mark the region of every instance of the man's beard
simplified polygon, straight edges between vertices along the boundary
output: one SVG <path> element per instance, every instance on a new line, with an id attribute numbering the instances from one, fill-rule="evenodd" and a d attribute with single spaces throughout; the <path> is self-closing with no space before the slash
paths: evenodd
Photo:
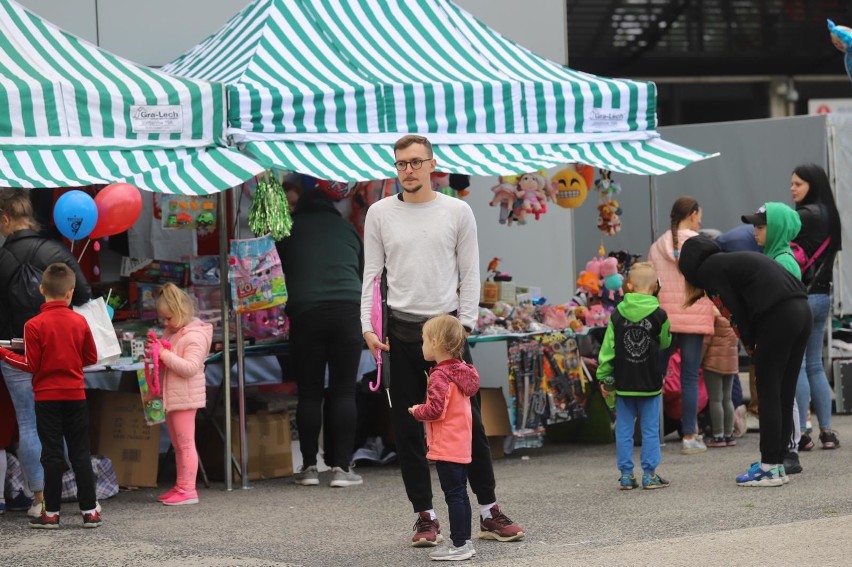
<path id="1" fill-rule="evenodd" d="M 405 192 L 409 194 L 413 194 L 419 191 L 423 186 L 421 183 L 412 189 L 409 189 L 403 186 L 402 187 Z"/>

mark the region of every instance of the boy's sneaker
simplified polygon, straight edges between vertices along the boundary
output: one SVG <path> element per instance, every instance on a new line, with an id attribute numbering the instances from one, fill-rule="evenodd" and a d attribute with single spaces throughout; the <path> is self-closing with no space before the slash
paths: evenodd
<path id="1" fill-rule="evenodd" d="M 726 439 L 722 436 L 715 436 L 711 438 L 706 442 L 706 447 L 714 448 L 727 447 L 727 443 Z"/>
<path id="2" fill-rule="evenodd" d="M 307 467 L 302 466 L 299 472 L 294 474 L 294 483 L 303 486 L 314 486 L 319 485 L 319 477 L 317 467 L 312 465 Z"/>
<path id="3" fill-rule="evenodd" d="M 499 506 L 495 504 L 491 509 L 491 518 L 484 519 L 480 516 L 480 539 L 491 539 L 503 542 L 516 541 L 522 539 L 525 535 L 523 529 L 508 518 L 505 514 L 501 512 Z"/>
<path id="4" fill-rule="evenodd" d="M 768 471 L 761 470 L 760 463 L 753 463 L 746 473 L 741 474 L 736 477 L 736 481 L 737 485 L 747 487 L 775 487 L 782 486 L 783 482 L 778 466 Z"/>
<path id="5" fill-rule="evenodd" d="M 103 521 L 100 512 L 96 509 L 93 513 L 83 513 L 82 515 L 84 528 L 96 528 L 102 525 Z"/>
<path id="6" fill-rule="evenodd" d="M 814 442 L 808 434 L 803 433 L 800 438 L 798 445 L 799 452 L 812 450 L 814 446 Z"/>
<path id="7" fill-rule="evenodd" d="M 625 474 L 620 477 L 619 485 L 620 483 L 620 490 L 630 490 L 638 488 L 639 484 L 634 474 L 627 475 Z"/>
<path id="8" fill-rule="evenodd" d="M 39 516 L 34 518 L 31 518 L 29 522 L 29 527 L 35 529 L 58 529 L 60 521 L 59 513 L 52 516 L 48 516 L 46 511 L 42 510 Z"/>
<path id="9" fill-rule="evenodd" d="M 44 506 L 44 502 L 42 499 L 42 502 L 36 503 L 31 504 L 27 511 L 27 515 L 31 518 L 37 518 L 41 516 Z"/>
<path id="10" fill-rule="evenodd" d="M 728 447 L 737 445 L 737 442 L 733 434 L 732 435 L 724 437 L 725 442 Z"/>
<path id="11" fill-rule="evenodd" d="M 794 452 L 789 452 L 785 455 L 783 464 L 786 474 L 800 474 L 803 470 L 798 454 Z"/>
<path id="12" fill-rule="evenodd" d="M 186 491 L 177 487 L 175 493 L 170 497 L 162 502 L 165 505 L 170 506 L 174 506 L 198 504 L 199 500 L 197 490 Z"/>
<path id="13" fill-rule="evenodd" d="M 840 443 L 836 432 L 832 430 L 825 430 L 820 432 L 819 437 L 823 449 L 835 449 L 840 447 Z"/>
<path id="14" fill-rule="evenodd" d="M 670 482 L 664 479 L 656 474 L 643 474 L 642 485 L 643 489 L 656 489 L 665 488 L 670 486 Z"/>
<path id="15" fill-rule="evenodd" d="M 707 447 L 704 442 L 697 436 L 690 440 L 683 439 L 681 453 L 687 455 L 701 453 L 706 451 Z"/>
<path id="16" fill-rule="evenodd" d="M 1 502 L 0 503 L 0 515 L 4 514 L 6 510 L 6 505 L 5 500 Z"/>
<path id="17" fill-rule="evenodd" d="M 19 492 L 16 496 L 8 500 L 6 504 L 6 509 L 10 511 L 28 511 L 32 505 L 33 501 L 33 498 L 26 496 L 23 492 Z"/>
<path id="18" fill-rule="evenodd" d="M 471 541 L 467 540 L 461 547 L 455 547 L 451 542 L 434 551 L 429 554 L 430 559 L 438 561 L 454 561 L 470 559 L 475 553 Z"/>
<path id="19" fill-rule="evenodd" d="M 339 467 L 332 468 L 333 476 L 330 482 L 330 487 L 346 487 L 359 485 L 363 484 L 363 480 L 361 476 L 354 473 L 352 470 L 346 471 Z"/>
<path id="20" fill-rule="evenodd" d="M 443 540 L 438 519 L 432 520 L 428 512 L 420 512 L 417 520 L 414 526 L 415 533 L 411 541 L 412 547 L 433 547 Z"/>

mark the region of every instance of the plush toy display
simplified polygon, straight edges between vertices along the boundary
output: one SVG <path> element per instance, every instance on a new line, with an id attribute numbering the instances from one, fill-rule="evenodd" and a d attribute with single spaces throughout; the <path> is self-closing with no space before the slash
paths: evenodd
<path id="1" fill-rule="evenodd" d="M 558 206 L 565 208 L 577 208 L 581 206 L 586 199 L 589 185 L 581 172 L 577 171 L 574 167 L 591 167 L 589 166 L 577 166 L 566 168 L 558 172 L 551 178 L 550 185 L 550 194 Z"/>
<path id="2" fill-rule="evenodd" d="M 619 272 L 617 259 L 613 257 L 608 257 L 601 262 L 601 274 L 604 289 L 608 291 L 609 300 L 614 300 L 616 295 L 623 296 L 622 286 L 624 282 L 624 278 Z"/>
<path id="3" fill-rule="evenodd" d="M 833 21 L 829 19 L 827 23 L 833 45 L 840 51 L 845 54 L 844 59 L 845 68 L 848 76 L 852 80 L 852 30 L 848 27 L 835 25 Z"/>
<path id="4" fill-rule="evenodd" d="M 600 201 L 598 205 L 599 216 L 598 217 L 598 228 L 607 235 L 612 236 L 621 230 L 621 223 L 620 216 L 622 212 L 618 202 L 614 197 L 621 191 L 621 185 L 612 180 L 612 172 L 601 169 L 599 178 L 595 182 L 594 188 L 600 193 Z"/>
<path id="5" fill-rule="evenodd" d="M 524 212 L 527 213 L 534 212 L 537 220 L 539 220 L 542 211 L 542 207 L 539 195 L 543 193 L 546 183 L 544 176 L 538 173 L 527 173 L 520 176 L 517 182 L 516 191 L 516 197 L 521 200 Z"/>
<path id="6" fill-rule="evenodd" d="M 501 183 L 491 189 L 494 193 L 494 197 L 488 205 L 493 206 L 499 205 L 500 209 L 498 221 L 501 224 L 507 224 L 511 225 L 516 219 L 513 214 L 515 199 L 515 191 L 513 186 L 507 183 Z"/>

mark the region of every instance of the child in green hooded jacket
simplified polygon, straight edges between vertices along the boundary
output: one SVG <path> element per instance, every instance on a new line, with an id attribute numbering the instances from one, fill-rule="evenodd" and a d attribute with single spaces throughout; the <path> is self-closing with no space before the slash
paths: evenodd
<path id="1" fill-rule="evenodd" d="M 778 262 L 801 281 L 801 269 L 796 260 L 791 248 L 790 243 L 799 233 L 801 229 L 801 220 L 798 213 L 786 204 L 778 202 L 767 202 L 753 214 L 741 216 L 743 222 L 754 226 L 755 241 L 764 249 L 764 254 Z"/>

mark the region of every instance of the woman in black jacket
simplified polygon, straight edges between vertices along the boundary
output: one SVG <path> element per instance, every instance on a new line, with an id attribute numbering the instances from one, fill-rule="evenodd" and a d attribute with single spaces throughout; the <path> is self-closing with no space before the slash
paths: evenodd
<path id="1" fill-rule="evenodd" d="M 0 233 L 6 239 L 0 251 L 0 339 L 23 338 L 23 327 L 27 320 L 38 313 L 43 299 L 34 293 L 35 299 L 28 305 L 21 305 L 20 296 L 28 286 L 22 282 L 27 272 L 20 267 L 26 263 L 41 272 L 50 264 L 60 262 L 66 264 L 74 270 L 77 279 L 72 301 L 72 305 L 81 305 L 90 299 L 90 288 L 76 260 L 67 247 L 60 242 L 42 237 L 39 233 L 28 191 L 21 189 L 1 189 L 0 194 Z M 32 388 L 32 375 L 12 367 L 5 362 L 0 362 L 0 367 L 14 405 L 19 429 L 18 456 L 31 491 L 36 495 L 29 512 L 30 516 L 37 517 L 41 512 L 44 482 L 43 470 L 40 462 L 41 446 L 36 429 L 34 396 Z"/>
<path id="2" fill-rule="evenodd" d="M 799 374 L 796 396 L 802 433 L 799 450 L 809 450 L 815 445 L 810 436 L 805 433 L 809 406 L 811 402 L 819 424 L 819 439 L 824 449 L 833 449 L 839 447 L 839 441 L 831 426 L 832 393 L 823 365 L 823 342 L 826 324 L 832 311 L 830 294 L 835 256 L 841 248 L 841 223 L 826 173 L 819 165 L 805 164 L 795 168 L 791 181 L 791 194 L 803 226 L 794 240 L 813 262 L 807 269 L 803 269 L 802 279 L 808 290 L 808 301 L 813 314 L 813 328 L 806 349 L 805 359 Z"/>
<path id="3" fill-rule="evenodd" d="M 812 325 L 812 318 L 805 289 L 801 282 L 778 263 L 762 254 L 751 252 L 722 253 L 716 242 L 705 236 L 696 236 L 686 241 L 681 248 L 678 266 L 686 281 L 686 304 L 690 305 L 707 294 L 724 316 L 729 318 L 734 329 L 753 356 L 760 407 L 760 462 L 753 464 L 746 473 L 737 476 L 736 483 L 743 486 L 779 486 L 788 481 L 783 461 L 793 429 L 793 403 L 800 366 Z"/>

